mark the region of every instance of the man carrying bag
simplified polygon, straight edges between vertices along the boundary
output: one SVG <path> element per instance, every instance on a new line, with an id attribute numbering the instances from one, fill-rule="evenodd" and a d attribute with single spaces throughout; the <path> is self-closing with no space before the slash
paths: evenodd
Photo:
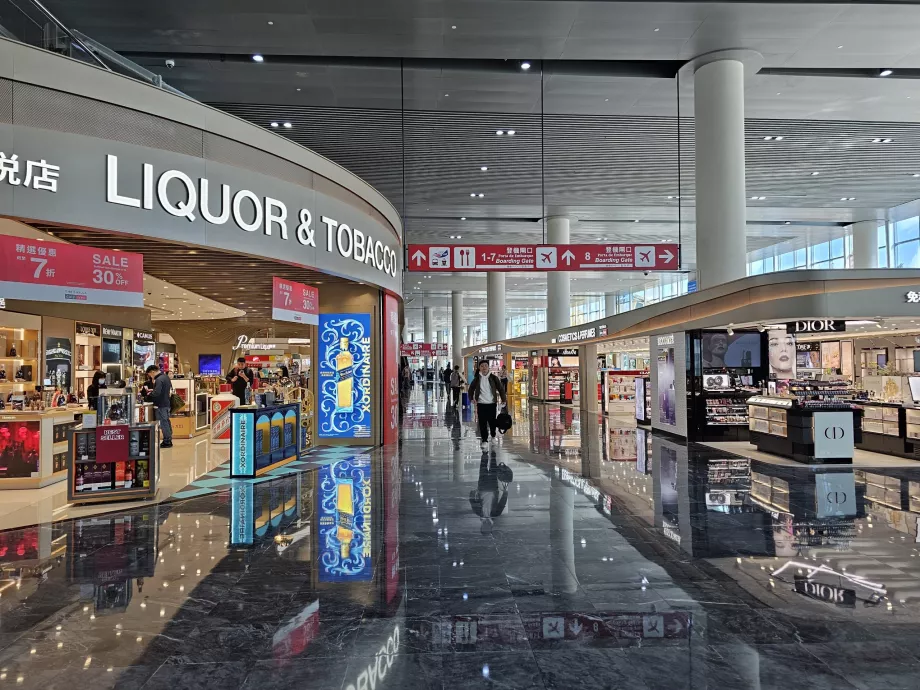
<path id="1" fill-rule="evenodd" d="M 507 404 L 506 394 L 500 380 L 489 371 L 489 365 L 487 361 L 480 361 L 479 366 L 479 372 L 469 386 L 469 398 L 476 406 L 483 449 L 488 449 L 490 436 L 493 443 L 496 442 L 496 419 L 499 401 L 503 405 Z"/>

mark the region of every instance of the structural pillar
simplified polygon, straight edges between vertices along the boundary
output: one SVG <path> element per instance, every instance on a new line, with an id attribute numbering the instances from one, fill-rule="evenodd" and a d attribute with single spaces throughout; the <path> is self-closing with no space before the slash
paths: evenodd
<path id="1" fill-rule="evenodd" d="M 853 268 L 861 269 L 878 268 L 878 233 L 879 223 L 876 219 L 867 221 L 862 221 L 852 224 Z"/>
<path id="2" fill-rule="evenodd" d="M 744 64 L 736 59 L 718 59 L 704 63 L 696 69 L 694 76 L 696 219 L 696 258 L 700 290 L 746 277 L 746 211 L 744 93 Z"/>
<path id="3" fill-rule="evenodd" d="M 433 325 L 433 307 L 424 307 L 424 343 L 430 343 L 434 342 Z"/>
<path id="4" fill-rule="evenodd" d="M 605 293 L 604 297 L 605 301 L 605 317 L 609 317 L 617 313 L 617 293 L 614 292 L 610 293 Z"/>
<path id="5" fill-rule="evenodd" d="M 599 404 L 597 386 L 598 375 L 597 344 L 588 344 L 579 347 L 579 377 L 580 385 L 579 406 L 581 410 L 590 413 L 597 413 L 599 409 Z"/>
<path id="6" fill-rule="evenodd" d="M 463 320 L 463 293 L 459 291 L 453 291 L 451 295 L 451 312 L 452 334 L 452 360 L 453 364 L 462 366 L 462 350 L 464 346 L 464 328 L 462 324 Z"/>
<path id="7" fill-rule="evenodd" d="M 552 271 L 547 273 L 547 329 L 551 331 L 570 327 L 571 321 L 570 273 L 566 271 Z M 547 219 L 547 240 L 549 244 L 561 244 L 566 245 L 570 243 L 570 218 L 559 216 L 554 216 Z M 563 256 L 564 252 L 558 252 L 557 259 L 557 265 L 564 265 Z"/>
<path id="8" fill-rule="evenodd" d="M 575 575 L 576 571 L 574 553 L 574 504 L 576 497 L 576 490 L 562 481 L 554 472 L 551 479 L 550 504 L 550 532 L 549 537 L 551 553 L 551 594 L 574 594 L 578 588 L 578 582 Z"/>
<path id="9" fill-rule="evenodd" d="M 501 272 L 489 272 L 487 276 L 487 335 L 489 343 L 506 339 L 505 324 L 505 274 Z"/>

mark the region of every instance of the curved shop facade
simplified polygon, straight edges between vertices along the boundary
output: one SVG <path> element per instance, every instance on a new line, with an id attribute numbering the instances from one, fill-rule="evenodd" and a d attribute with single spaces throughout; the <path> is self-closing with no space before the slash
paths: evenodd
<path id="1" fill-rule="evenodd" d="M 114 233 L 163 243 L 161 251 L 220 252 L 323 273 L 352 282 L 363 298 L 319 291 L 320 329 L 324 314 L 366 314 L 370 358 L 368 398 L 375 423 L 364 441 L 385 442 L 395 437 L 396 400 L 389 401 L 388 390 L 396 388 L 398 345 L 398 322 L 401 298 L 402 228 L 398 213 L 380 193 L 355 175 L 317 154 L 271 132 L 194 101 L 95 67 L 13 42 L 0 39 L 0 215 L 46 229 L 53 226 L 96 233 Z M 13 308 L 27 299 L 0 275 L 0 296 L 12 297 Z M 225 269 L 233 277 L 232 260 Z"/>

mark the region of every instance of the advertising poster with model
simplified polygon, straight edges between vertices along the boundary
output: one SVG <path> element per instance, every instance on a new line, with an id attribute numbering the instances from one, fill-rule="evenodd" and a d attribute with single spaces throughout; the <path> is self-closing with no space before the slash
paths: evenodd
<path id="1" fill-rule="evenodd" d="M 704 369 L 720 368 L 751 368 L 760 366 L 761 353 L 761 346 L 760 333 L 735 333 L 730 335 L 725 332 L 704 332 L 702 336 L 702 365 Z"/>
<path id="2" fill-rule="evenodd" d="M 769 334 L 768 347 L 768 354 L 770 373 L 774 374 L 777 380 L 788 380 L 796 378 L 796 340 L 794 335 L 788 333 L 784 330 L 771 330 Z"/>
<path id="3" fill-rule="evenodd" d="M 319 323 L 318 336 L 319 344 L 318 437 L 323 438 L 370 438 L 372 428 L 371 393 L 371 314 L 321 314 Z"/>
<path id="4" fill-rule="evenodd" d="M 657 359 L 658 375 L 658 389 L 659 419 L 660 423 L 672 426 L 677 426 L 676 411 L 675 368 L 675 352 L 674 347 L 659 347 Z"/>

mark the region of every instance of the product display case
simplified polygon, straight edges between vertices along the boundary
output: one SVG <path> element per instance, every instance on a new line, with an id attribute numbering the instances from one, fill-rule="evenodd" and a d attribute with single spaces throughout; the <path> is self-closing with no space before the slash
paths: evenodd
<path id="1" fill-rule="evenodd" d="M 885 403 L 873 401 L 858 401 L 863 410 L 862 435 L 861 441 L 856 446 L 864 450 L 920 460 L 920 408 L 900 404 L 895 402 Z"/>
<path id="2" fill-rule="evenodd" d="M 78 323 L 75 338 L 74 359 L 74 380 L 75 394 L 78 400 L 83 401 L 87 399 L 87 390 L 92 382 L 92 378 L 95 372 L 102 369 L 102 347 L 100 325 Z"/>
<path id="3" fill-rule="evenodd" d="M 40 366 L 39 358 L 39 331 L 25 328 L 11 328 L 0 326 L 0 399 L 5 401 L 8 395 L 28 392 L 34 389 L 35 385 L 40 384 L 39 377 Z"/>
<path id="4" fill-rule="evenodd" d="M 607 459 L 612 461 L 633 460 L 637 458 L 637 439 L 635 429 L 626 427 L 621 427 L 611 426 L 608 431 Z"/>
<path id="5" fill-rule="evenodd" d="M 297 459 L 301 450 L 300 417 L 301 406 L 300 402 L 261 408 L 249 407 L 229 407 L 231 423 L 230 478 L 251 478 L 260 476 L 274 469 Z"/>
<path id="6" fill-rule="evenodd" d="M 97 405 L 97 425 L 101 426 L 107 424 L 123 424 L 130 423 L 136 418 L 135 403 L 136 395 L 132 389 L 128 388 L 115 389 L 109 388 L 100 390 Z"/>
<path id="7" fill-rule="evenodd" d="M 81 408 L 54 408 L 41 411 L 0 411 L 0 490 L 40 488 L 65 479 L 70 447 L 69 433 L 80 423 L 80 417 L 85 410 Z"/>
<path id="8" fill-rule="evenodd" d="M 159 472 L 158 425 L 154 423 L 138 425 L 108 425 L 85 429 L 76 429 L 71 432 L 71 459 L 67 467 L 68 501 L 76 503 L 88 503 L 146 499 L 156 495 Z"/>
<path id="9" fill-rule="evenodd" d="M 634 384 L 636 389 L 636 400 L 635 415 L 637 424 L 644 425 L 651 425 L 651 382 L 649 377 L 637 377 Z"/>
<path id="10" fill-rule="evenodd" d="M 842 400 L 828 400 L 812 401 L 789 397 L 753 396 L 748 400 L 750 440 L 759 450 L 783 456 L 803 463 L 851 463 L 855 446 L 861 439 L 860 410 Z"/>
<path id="11" fill-rule="evenodd" d="M 209 424 L 209 402 L 210 396 L 206 390 L 198 390 L 195 394 L 195 429 L 196 433 L 202 432 L 208 428 Z"/>
<path id="12" fill-rule="evenodd" d="M 176 378 L 171 381 L 174 393 L 184 401 L 184 407 L 170 414 L 170 420 L 172 425 L 174 438 L 191 438 L 204 431 L 208 425 L 199 426 L 198 401 L 196 397 L 196 389 L 195 380 L 191 378 Z M 206 421 L 207 401 L 205 392 L 205 397 L 203 414 Z"/>

